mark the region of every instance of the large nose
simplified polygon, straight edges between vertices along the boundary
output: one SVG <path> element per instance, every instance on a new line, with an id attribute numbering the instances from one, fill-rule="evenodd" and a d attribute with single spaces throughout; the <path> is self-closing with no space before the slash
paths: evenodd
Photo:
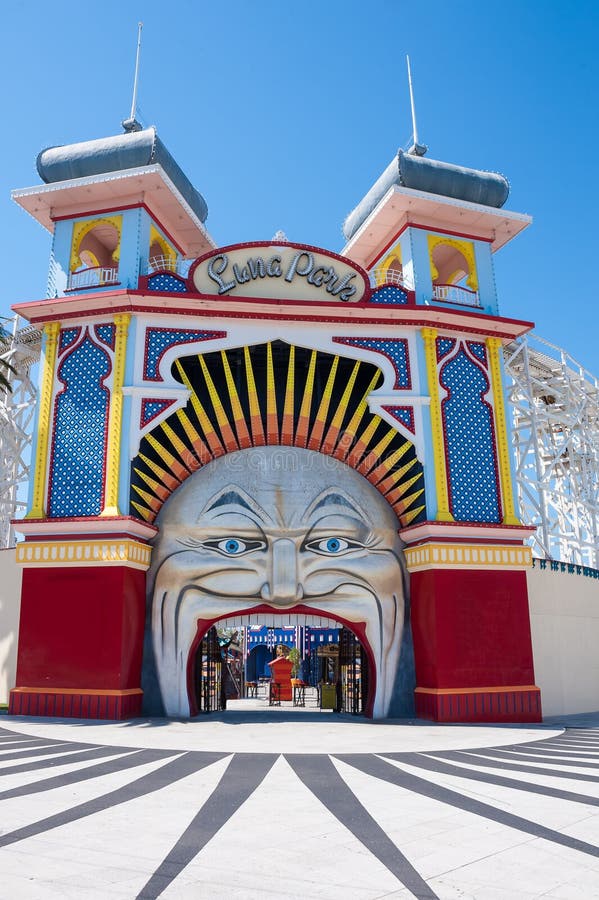
<path id="1" fill-rule="evenodd" d="M 297 557 L 296 547 L 292 539 L 282 538 L 275 541 L 272 546 L 270 580 L 262 586 L 261 595 L 263 599 L 280 604 L 292 603 L 301 598 L 301 588 L 298 584 Z"/>

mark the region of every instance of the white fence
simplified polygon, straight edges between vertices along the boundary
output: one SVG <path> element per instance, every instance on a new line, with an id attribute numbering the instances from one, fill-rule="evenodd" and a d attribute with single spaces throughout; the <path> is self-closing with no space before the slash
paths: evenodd
<path id="1" fill-rule="evenodd" d="M 465 305 L 473 307 L 479 307 L 480 303 L 478 293 L 466 288 L 453 285 L 441 284 L 433 285 L 433 298 L 440 302 L 447 302 Z"/>
<path id="2" fill-rule="evenodd" d="M 67 290 L 76 290 L 89 287 L 94 287 L 105 286 L 118 283 L 118 268 L 98 266 L 86 269 L 69 274 L 67 286 Z"/>

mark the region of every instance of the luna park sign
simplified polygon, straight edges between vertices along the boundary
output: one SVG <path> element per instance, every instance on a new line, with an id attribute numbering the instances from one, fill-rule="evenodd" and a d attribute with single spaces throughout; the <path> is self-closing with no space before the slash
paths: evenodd
<path id="1" fill-rule="evenodd" d="M 333 301 L 360 302 L 370 290 L 368 276 L 361 267 L 341 256 L 306 245 L 274 242 L 268 243 L 259 242 L 221 248 L 196 260 L 189 272 L 190 289 L 201 294 L 236 297 L 328 302 Z"/>

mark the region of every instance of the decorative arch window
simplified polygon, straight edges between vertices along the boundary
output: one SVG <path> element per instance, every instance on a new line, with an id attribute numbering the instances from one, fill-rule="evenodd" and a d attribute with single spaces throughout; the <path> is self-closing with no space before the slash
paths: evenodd
<path id="1" fill-rule="evenodd" d="M 389 283 L 403 285 L 404 282 L 401 250 L 401 246 L 397 244 L 384 259 L 375 267 L 373 271 L 375 282 L 377 286 Z"/>
<path id="2" fill-rule="evenodd" d="M 152 223 L 150 229 L 149 251 L 148 258 L 149 272 L 164 271 L 171 271 L 176 272 L 177 268 L 177 253 L 174 248 Z"/>
<path id="3" fill-rule="evenodd" d="M 457 303 L 473 306 L 479 306 L 478 282 L 473 242 L 439 235 L 428 235 L 428 244 L 434 300 Z"/>
<path id="4" fill-rule="evenodd" d="M 118 275 L 122 228 L 122 215 L 80 221 L 74 222 L 69 270 L 69 290 L 114 284 L 118 283 Z"/>

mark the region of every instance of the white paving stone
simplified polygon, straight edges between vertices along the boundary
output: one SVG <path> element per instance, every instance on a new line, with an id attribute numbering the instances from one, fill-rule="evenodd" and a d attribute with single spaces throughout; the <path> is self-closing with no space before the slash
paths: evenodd
<path id="1" fill-rule="evenodd" d="M 376 722 L 344 716 L 298 713 L 292 721 L 286 720 L 285 714 L 270 711 L 262 713 L 242 714 L 230 712 L 188 721 L 156 720 L 136 720 L 132 723 L 98 723 L 91 720 L 51 720 L 16 717 L 0 719 L 2 726 L 19 732 L 58 740 L 165 749 L 240 752 L 314 753 L 373 752 L 434 751 L 485 747 L 524 742 L 561 734 L 564 729 L 418 724 Z"/>
<path id="2" fill-rule="evenodd" d="M 0 900 L 135 900 L 165 860 L 197 818 L 214 791 L 227 802 L 232 767 L 235 753 L 271 754 L 273 765 L 258 786 L 208 842 L 188 857 L 172 858 L 156 897 L 175 900 L 402 900 L 415 896 L 349 828 L 366 828 L 361 807 L 351 806 L 353 819 L 345 824 L 317 798 L 280 753 L 429 753 L 477 748 L 491 766 L 477 766 L 477 755 L 438 761 L 456 768 L 451 774 L 433 772 L 405 759 L 387 760 L 395 769 L 421 778 L 434 793 L 440 787 L 455 792 L 444 800 L 385 782 L 335 758 L 332 763 L 351 793 L 441 900 L 505 900 L 599 898 L 599 858 L 452 806 L 452 796 L 470 798 L 598 847 L 599 843 L 599 808 L 588 803 L 541 795 L 525 789 L 535 784 L 599 799 L 599 746 L 599 729 L 564 733 L 562 728 L 478 727 L 399 723 L 370 723 L 337 716 L 277 716 L 268 711 L 262 719 L 243 713 L 194 722 L 138 721 L 126 724 L 0 717 L 0 728 L 36 738 L 20 750 L 43 748 L 45 739 L 91 743 L 115 749 L 109 756 L 71 763 L 60 747 L 48 747 L 48 754 L 1 762 L 20 746 L 0 748 L 0 768 L 36 761 L 36 770 L 0 776 L 0 792 L 71 772 L 82 774 L 120 757 L 119 747 L 178 750 L 175 756 L 25 796 L 0 801 L 0 835 L 125 787 L 146 774 L 156 790 L 0 849 Z M 161 770 L 187 750 L 224 752 L 225 757 L 166 785 L 159 780 Z M 509 768 L 499 768 L 508 759 L 494 759 L 485 749 L 534 742 L 509 753 Z M 561 777 L 568 773 L 594 775 L 596 783 Z M 521 772 L 519 766 L 553 769 L 556 774 Z M 514 787 L 493 784 L 495 777 L 513 779 Z M 466 778 L 469 769 L 481 774 L 482 781 Z"/>

